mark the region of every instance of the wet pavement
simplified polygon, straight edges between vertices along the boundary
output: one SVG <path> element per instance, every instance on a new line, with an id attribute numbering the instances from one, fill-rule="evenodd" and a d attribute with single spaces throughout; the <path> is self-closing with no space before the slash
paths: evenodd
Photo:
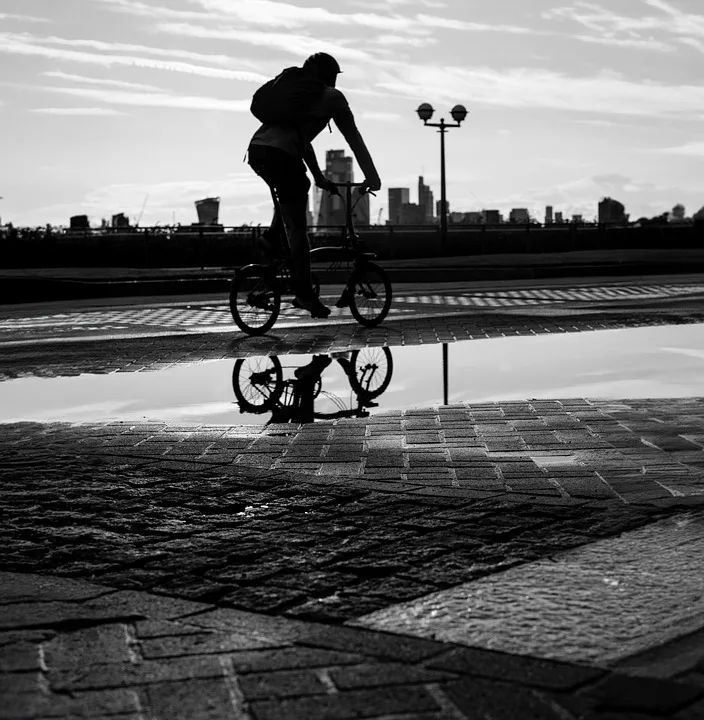
<path id="1" fill-rule="evenodd" d="M 304 364 L 288 355 L 332 355 L 330 389 L 355 376 L 363 394 L 375 391 L 337 361 L 359 351 L 354 368 L 389 360 L 381 347 L 392 346 L 393 376 L 367 415 L 307 421 L 289 414 L 266 426 L 238 413 L 224 424 L 204 419 L 166 418 L 8 424 L 2 425 L 2 551 L 0 654 L 4 702 L 0 717 L 467 718 L 698 718 L 704 716 L 704 673 L 701 511 L 704 507 L 704 400 L 687 397 L 641 398 L 615 395 L 629 373 L 605 367 L 581 386 L 556 375 L 552 388 L 612 387 L 607 399 L 569 395 L 539 399 L 492 397 L 476 353 L 463 354 L 460 345 L 570 340 L 575 359 L 583 356 L 589 335 L 634 338 L 634 333 L 665 332 L 621 343 L 618 358 L 649 384 L 664 357 L 683 363 L 661 374 L 665 394 L 675 373 L 685 395 L 697 380 L 699 326 L 704 310 L 690 294 L 686 303 L 639 298 L 637 305 L 581 303 L 511 304 L 395 319 L 370 332 L 349 323 L 283 328 L 256 340 L 210 332 L 112 340 L 8 343 L 2 348 L 2 391 L 37 374 L 50 382 L 86 371 L 102 379 L 135 373 L 149 379 L 185 363 L 222 363 L 229 403 L 233 403 L 232 370 L 238 362 L 261 374 L 263 358 L 278 356 L 290 379 Z M 442 391 L 442 343 L 448 343 L 449 404 L 421 395 L 412 407 L 384 406 L 384 398 L 403 395 L 405 347 L 435 355 L 435 373 L 415 382 Z M 263 374 L 248 402 L 285 405 L 286 394 Z M 644 365 L 634 365 L 648 346 L 657 350 Z M 553 359 L 555 348 L 546 344 L 534 352 Z M 475 381 L 453 388 L 453 382 L 474 372 Z M 484 368 L 497 359 L 487 352 Z"/>

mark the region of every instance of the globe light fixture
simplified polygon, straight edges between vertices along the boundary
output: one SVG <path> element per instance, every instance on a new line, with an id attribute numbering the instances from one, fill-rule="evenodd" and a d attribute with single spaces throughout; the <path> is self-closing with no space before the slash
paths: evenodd
<path id="1" fill-rule="evenodd" d="M 459 104 L 455 105 L 451 111 L 451 115 L 457 124 L 461 123 L 467 116 L 468 112 L 464 106 Z"/>
<path id="2" fill-rule="evenodd" d="M 417 108 L 416 112 L 422 121 L 427 122 L 432 116 L 434 112 L 434 108 L 428 103 L 423 103 Z"/>

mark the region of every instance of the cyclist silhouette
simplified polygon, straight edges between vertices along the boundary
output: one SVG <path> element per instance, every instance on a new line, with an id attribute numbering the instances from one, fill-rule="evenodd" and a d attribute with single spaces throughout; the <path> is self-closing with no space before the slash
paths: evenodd
<path id="1" fill-rule="evenodd" d="M 308 193 L 311 185 L 306 173 L 307 165 L 317 186 L 331 192 L 336 192 L 336 187 L 321 171 L 311 142 L 332 119 L 350 147 L 365 177 L 365 190 L 380 190 L 381 181 L 370 154 L 355 122 L 353 114 L 343 93 L 335 88 L 337 76 L 341 71 L 338 63 L 330 54 L 319 52 L 307 58 L 302 67 L 305 74 L 322 82 L 324 86 L 321 93 L 309 104 L 300 108 L 300 121 L 296 124 L 262 124 L 252 137 L 248 149 L 248 163 L 277 195 L 283 221 L 287 232 L 291 255 L 291 273 L 296 305 L 309 311 L 312 317 L 326 318 L 331 310 L 322 303 L 313 289 L 310 264 L 310 245 L 307 230 Z M 275 212 L 270 228 L 262 234 L 261 249 L 270 258 L 281 252 L 278 239 L 282 236 L 279 215 Z"/>

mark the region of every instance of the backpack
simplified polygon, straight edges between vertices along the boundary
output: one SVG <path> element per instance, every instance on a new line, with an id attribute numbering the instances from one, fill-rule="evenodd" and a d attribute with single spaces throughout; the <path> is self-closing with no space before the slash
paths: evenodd
<path id="1" fill-rule="evenodd" d="M 253 115 L 262 123 L 266 125 L 291 126 L 301 130 L 311 106 L 322 95 L 325 85 L 322 81 L 300 67 L 290 67 L 285 69 L 277 76 L 260 87 L 254 94 L 250 108 Z"/>

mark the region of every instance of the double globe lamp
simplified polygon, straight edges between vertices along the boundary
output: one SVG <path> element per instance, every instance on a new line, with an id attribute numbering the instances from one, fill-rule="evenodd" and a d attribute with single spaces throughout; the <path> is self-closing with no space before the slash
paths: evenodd
<path id="1" fill-rule="evenodd" d="M 441 241 L 441 251 L 445 252 L 447 244 L 447 218 L 446 187 L 445 160 L 445 145 L 444 136 L 449 128 L 459 127 L 469 113 L 463 105 L 455 105 L 452 109 L 450 113 L 455 123 L 446 123 L 443 117 L 438 124 L 429 122 L 434 112 L 434 108 L 428 103 L 422 103 L 416 110 L 419 117 L 423 122 L 427 126 L 439 128 L 438 132 L 441 134 L 441 206 L 440 219 Z"/>

